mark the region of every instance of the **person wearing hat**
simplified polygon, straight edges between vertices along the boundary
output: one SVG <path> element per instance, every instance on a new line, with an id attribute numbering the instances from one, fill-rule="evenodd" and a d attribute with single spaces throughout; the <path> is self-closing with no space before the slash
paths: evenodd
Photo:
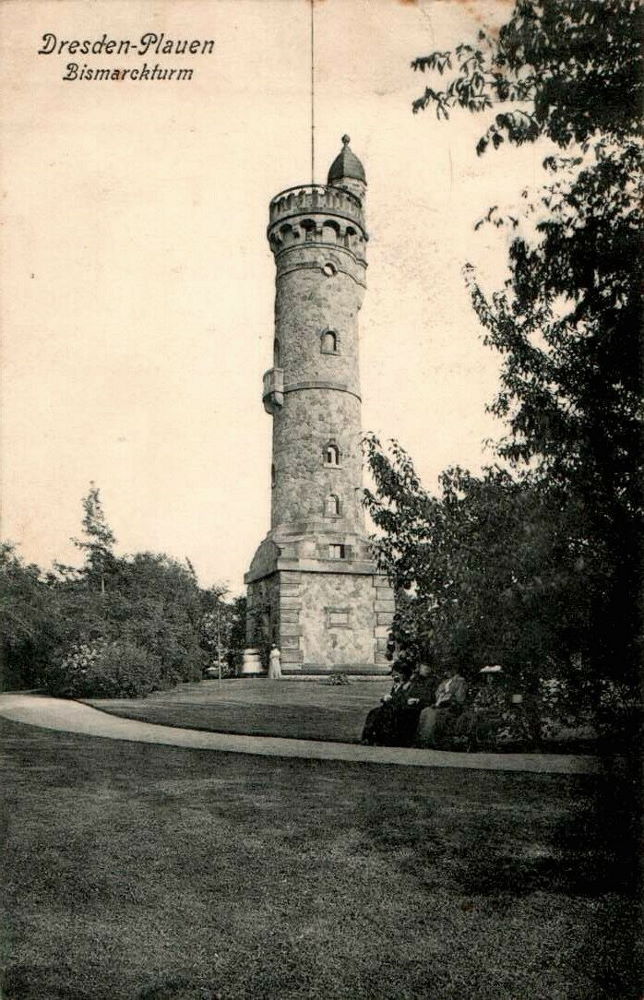
<path id="1" fill-rule="evenodd" d="M 406 720 L 405 712 L 409 707 L 407 702 L 414 663 L 401 656 L 394 663 L 391 669 L 392 684 L 391 691 L 382 698 L 377 708 L 372 708 L 365 721 L 360 742 L 370 746 L 399 746 Z"/>
<path id="2" fill-rule="evenodd" d="M 404 703 L 399 704 L 398 715 L 398 745 L 405 746 L 411 746 L 414 742 L 421 712 L 428 707 L 433 705 L 435 699 L 434 690 L 435 680 L 433 679 L 434 671 L 432 664 L 425 657 L 414 667 L 404 692 Z"/>

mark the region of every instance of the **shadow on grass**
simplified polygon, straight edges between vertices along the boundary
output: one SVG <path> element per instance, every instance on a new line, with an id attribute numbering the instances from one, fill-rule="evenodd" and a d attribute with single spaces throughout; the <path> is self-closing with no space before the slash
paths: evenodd
<path id="1" fill-rule="evenodd" d="M 221 1000 L 222 994 L 216 987 L 184 977 L 174 977 L 159 984 L 155 984 L 145 988 L 137 995 L 136 1000 Z"/>
<path id="2" fill-rule="evenodd" d="M 591 897 L 612 891 L 637 898 L 639 890 L 638 844 L 641 809 L 638 776 L 634 767 L 623 761 L 605 761 L 601 777 L 541 776 L 541 781 L 497 774 L 494 779 L 497 788 L 520 786 L 521 804 L 516 810 L 499 812 L 493 809 L 462 812 L 465 802 L 433 797 L 431 789 L 421 803 L 409 797 L 404 811 L 375 799 L 363 829 L 373 849 L 386 856 L 403 852 L 399 862 L 408 870 L 416 870 L 419 864 L 442 862 L 445 880 L 453 889 L 471 895 L 507 894 L 516 897 L 544 891 Z M 559 798 L 563 784 L 571 793 L 564 810 Z"/>
<path id="3" fill-rule="evenodd" d="M 464 910 L 506 918 L 522 899 L 574 898 L 587 908 L 588 915 L 574 950 L 568 954 L 572 998 L 577 996 L 573 981 L 580 970 L 594 983 L 593 1000 L 638 1000 L 644 966 L 641 941 L 639 840 L 641 809 L 640 781 L 637 765 L 622 759 L 604 761 L 604 773 L 598 778 L 568 778 L 543 776 L 540 782 L 494 776 L 497 788 L 514 787 L 519 806 L 512 811 L 498 810 L 492 793 L 488 809 L 467 809 L 466 798 L 433 796 L 431 790 L 421 804 L 408 798 L 404 809 L 391 809 L 381 801 L 375 803 L 362 831 L 373 851 L 396 862 L 400 872 L 429 892 L 445 891 L 452 897 L 462 897 Z M 561 803 L 562 786 L 568 785 L 564 808 Z"/>
<path id="4" fill-rule="evenodd" d="M 7 970 L 6 1000 L 209 1000 L 220 991 L 225 1000 L 495 1000 L 633 1000 L 636 872 L 632 842 L 637 829 L 634 773 L 610 768 L 602 778 L 427 769 L 242 756 L 93 739 L 6 723 L 9 834 L 5 855 L 14 965 Z"/>
<path id="5" fill-rule="evenodd" d="M 91 988 L 76 987 L 68 981 L 64 966 L 58 965 L 47 970 L 41 966 L 18 965 L 8 969 L 3 982 L 4 995 L 9 1000 L 18 1000 L 23 996 L 31 996 L 34 983 L 39 976 L 48 980 L 48 994 L 41 1000 L 93 1000 L 96 995 Z M 201 977 L 191 978 L 184 976 L 171 976 L 145 987 L 131 1000 L 222 1000 L 222 994 L 217 987 L 206 983 Z M 55 984 L 57 978 L 61 978 L 61 984 L 58 988 Z"/>
<path id="6" fill-rule="evenodd" d="M 639 788 L 634 775 L 625 763 L 605 760 L 603 774 L 597 779 L 581 779 L 584 794 L 577 803 L 572 798 L 570 810 L 555 824 L 551 840 L 552 853 L 548 856 L 528 858 L 502 853 L 494 857 L 494 864 L 486 869 L 477 864 L 471 866 L 463 883 L 467 891 L 477 893 L 500 892 L 521 895 L 536 891 L 558 892 L 580 896 L 598 896 L 613 892 L 636 898 L 639 890 L 638 843 L 640 804 Z"/>

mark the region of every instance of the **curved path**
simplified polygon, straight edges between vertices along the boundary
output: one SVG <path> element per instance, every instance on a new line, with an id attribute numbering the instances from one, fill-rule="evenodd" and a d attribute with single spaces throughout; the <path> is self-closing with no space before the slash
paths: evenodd
<path id="1" fill-rule="evenodd" d="M 114 716 L 82 703 L 39 695 L 17 694 L 0 694 L 0 715 L 17 722 L 49 729 L 111 739 L 152 743 L 194 749 L 261 755 L 340 761 L 416 766 L 570 774 L 594 774 L 601 770 L 600 761 L 595 757 L 527 754 L 468 754 L 411 748 L 366 747 L 361 745 L 293 739 L 225 734 L 170 727 Z"/>

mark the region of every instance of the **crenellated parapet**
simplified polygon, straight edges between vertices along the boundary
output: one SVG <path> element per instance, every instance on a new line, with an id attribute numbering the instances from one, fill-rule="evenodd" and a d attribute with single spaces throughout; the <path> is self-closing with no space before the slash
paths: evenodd
<path id="1" fill-rule="evenodd" d="M 270 220 L 267 232 L 270 248 L 276 256 L 283 250 L 313 244 L 321 244 L 347 250 L 360 260 L 365 260 L 368 235 L 366 230 L 362 200 L 350 191 L 331 185 L 304 185 L 285 190 L 273 199 L 270 206 Z"/>
<path id="2" fill-rule="evenodd" d="M 291 187 L 281 192 L 271 200 L 269 210 L 269 231 L 274 224 L 294 216 L 309 212 L 316 214 L 320 213 L 352 220 L 360 226 L 366 239 L 366 233 L 363 203 L 361 198 L 344 188 L 333 185 L 310 184 Z"/>

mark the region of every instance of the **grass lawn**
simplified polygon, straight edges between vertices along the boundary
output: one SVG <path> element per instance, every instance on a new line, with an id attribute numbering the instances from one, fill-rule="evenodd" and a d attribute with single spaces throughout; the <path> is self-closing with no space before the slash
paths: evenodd
<path id="1" fill-rule="evenodd" d="M 638 896 L 631 781 L 613 775 L 597 778 L 344 764 L 193 751 L 56 733 L 4 721 L 4 898 L 5 1000 L 413 1000 L 629 1000 L 638 996 L 633 956 Z"/>
<path id="2" fill-rule="evenodd" d="M 391 687 L 391 677 L 370 681 L 354 681 L 348 685 L 333 686 L 321 681 L 294 681 L 270 682 L 266 679 L 230 679 L 220 682 L 213 680 L 183 684 L 169 690 L 156 692 L 144 699 L 87 699 L 88 703 L 114 714 L 153 723 L 229 733 L 351 742 L 359 743 L 366 714 Z"/>
<path id="3" fill-rule="evenodd" d="M 236 678 L 181 684 L 169 690 L 155 692 L 146 698 L 130 699 L 86 699 L 87 703 L 115 715 L 163 725 L 229 733 L 359 743 L 366 714 L 391 687 L 391 677 L 384 677 L 373 680 L 352 680 L 348 685 L 331 685 L 324 680 L 270 682 L 266 679 Z M 546 739 L 542 745 L 543 753 L 595 753 L 598 749 L 592 740 L 568 734 L 568 738 Z M 503 751 L 503 744 L 493 748 Z"/>

